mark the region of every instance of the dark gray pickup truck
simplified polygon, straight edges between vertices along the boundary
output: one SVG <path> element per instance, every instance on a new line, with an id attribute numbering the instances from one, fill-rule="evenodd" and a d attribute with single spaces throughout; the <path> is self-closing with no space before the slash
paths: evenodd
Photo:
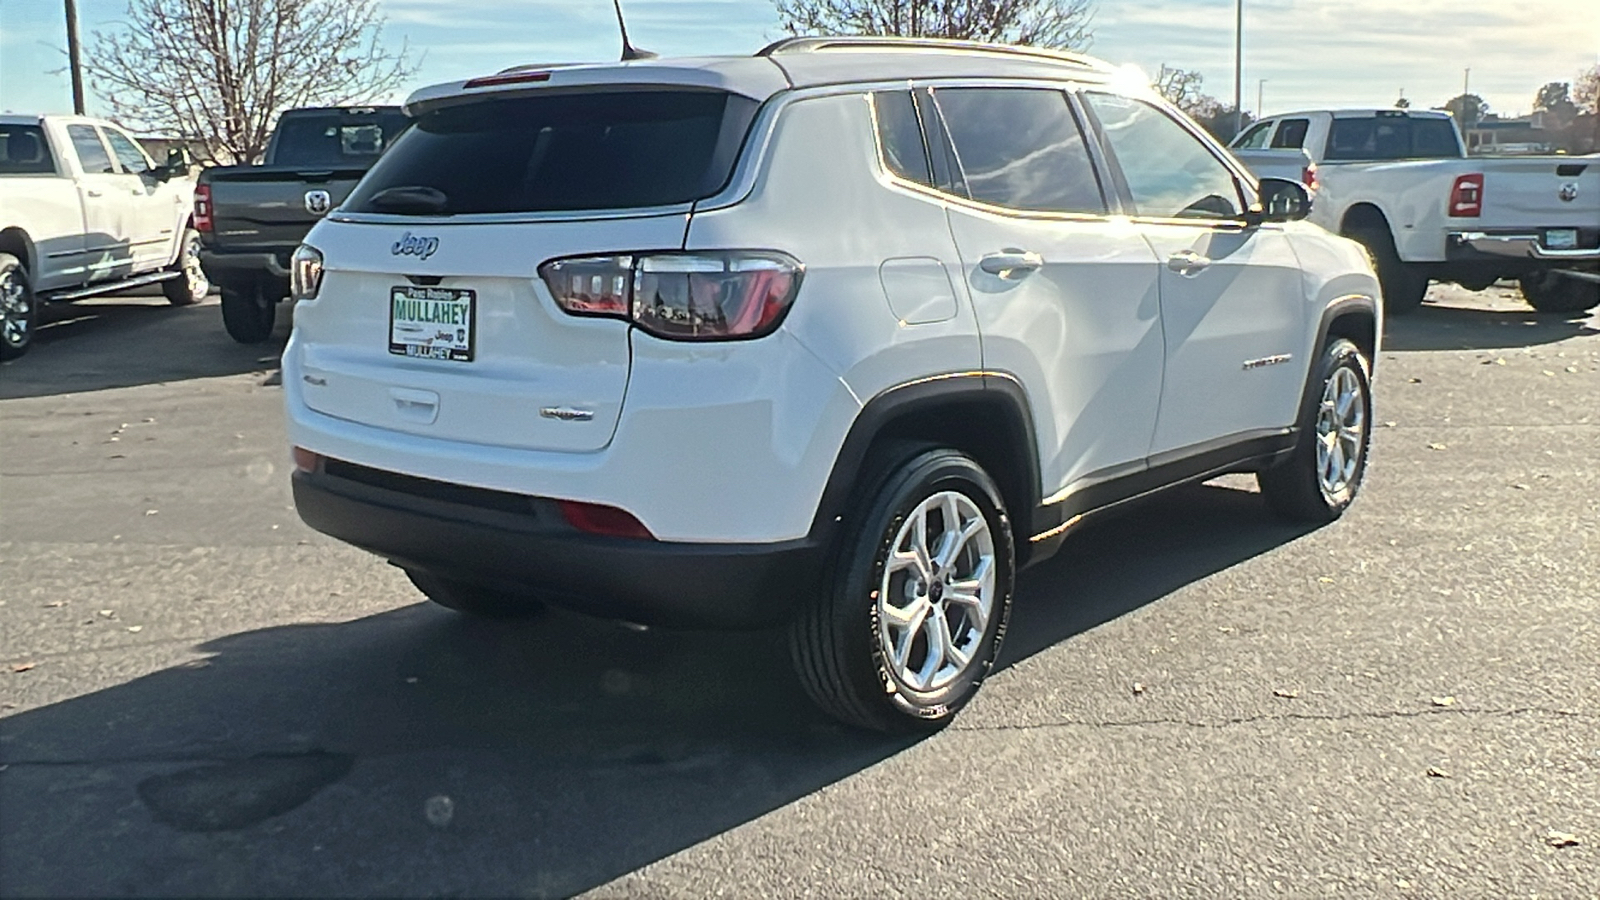
<path id="1" fill-rule="evenodd" d="M 220 287 L 224 323 L 228 334 L 241 343 L 258 343 L 272 335 L 276 306 L 289 293 L 289 258 L 314 223 L 343 200 L 390 142 L 410 123 L 398 107 L 334 107 L 287 110 L 280 116 L 262 164 L 206 168 L 200 173 L 196 187 L 194 223 L 202 239 L 201 264 L 208 278 Z"/>

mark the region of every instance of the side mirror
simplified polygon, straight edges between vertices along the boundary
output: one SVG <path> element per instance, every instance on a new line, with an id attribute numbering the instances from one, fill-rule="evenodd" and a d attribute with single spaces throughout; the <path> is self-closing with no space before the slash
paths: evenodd
<path id="1" fill-rule="evenodd" d="M 1286 179 L 1269 177 L 1260 179 L 1258 189 L 1262 222 L 1285 222 L 1303 220 L 1309 215 L 1312 205 L 1312 199 L 1306 187 L 1299 182 Z"/>
<path id="2" fill-rule="evenodd" d="M 183 177 L 189 174 L 192 164 L 192 159 L 187 149 L 178 147 L 169 150 L 166 161 L 160 170 L 165 175 L 164 180 L 176 177 Z"/>

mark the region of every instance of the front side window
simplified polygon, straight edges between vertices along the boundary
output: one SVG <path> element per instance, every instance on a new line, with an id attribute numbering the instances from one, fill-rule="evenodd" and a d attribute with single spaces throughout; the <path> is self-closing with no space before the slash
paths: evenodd
<path id="1" fill-rule="evenodd" d="M 1309 125 L 1309 119 L 1300 118 L 1283 120 L 1278 130 L 1273 136 L 1271 143 L 1271 149 L 1299 149 L 1303 148 Z"/>
<path id="2" fill-rule="evenodd" d="M 1120 167 L 1138 215 L 1161 218 L 1228 219 L 1239 218 L 1243 210 L 1238 186 L 1231 171 L 1197 138 L 1162 111 L 1148 103 L 1115 95 L 1087 92 L 1086 98 L 1103 128 L 1106 140 Z"/>
<path id="3" fill-rule="evenodd" d="M 117 170 L 100 139 L 97 131 L 94 127 L 85 125 L 68 125 L 67 131 L 77 153 L 83 172 L 87 174 L 115 174 Z"/>
<path id="4" fill-rule="evenodd" d="M 1062 91 L 1020 88 L 953 88 L 936 90 L 935 97 L 964 176 L 969 196 L 976 201 L 1017 210 L 1104 214 L 1107 209 L 1082 134 Z"/>
<path id="5" fill-rule="evenodd" d="M 127 172 L 138 174 L 146 171 L 151 168 L 150 162 L 139 148 L 130 138 L 115 129 L 106 129 L 104 132 L 115 156 Z"/>
<path id="6" fill-rule="evenodd" d="M 0 124 L 0 174 L 54 174 L 54 163 L 41 126 L 33 125 Z"/>

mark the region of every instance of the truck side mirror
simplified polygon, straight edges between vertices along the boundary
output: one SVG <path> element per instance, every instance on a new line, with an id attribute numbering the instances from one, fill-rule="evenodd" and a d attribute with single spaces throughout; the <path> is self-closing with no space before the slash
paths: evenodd
<path id="1" fill-rule="evenodd" d="M 1272 222 L 1285 222 L 1305 219 L 1311 211 L 1312 200 L 1304 185 L 1298 182 L 1279 178 L 1267 177 L 1259 180 L 1258 191 L 1262 220 Z"/>
<path id="2" fill-rule="evenodd" d="M 187 149 L 179 147 L 169 149 L 165 164 L 160 168 L 166 178 L 181 177 L 188 175 L 192 166 L 192 159 Z"/>

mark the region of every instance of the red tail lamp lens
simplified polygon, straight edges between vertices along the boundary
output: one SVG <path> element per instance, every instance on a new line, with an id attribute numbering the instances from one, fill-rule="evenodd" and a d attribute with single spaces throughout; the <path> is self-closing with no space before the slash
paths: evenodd
<path id="1" fill-rule="evenodd" d="M 304 472 L 313 473 L 318 471 L 323 459 L 321 455 L 301 447 L 295 446 L 292 450 L 293 461 L 297 469 Z"/>
<path id="2" fill-rule="evenodd" d="M 626 511 L 615 507 L 574 501 L 559 500 L 557 503 L 567 523 L 578 530 L 586 533 L 614 537 L 636 538 L 654 540 L 654 535 L 636 518 Z"/>
<path id="3" fill-rule="evenodd" d="M 1455 179 L 1450 196 L 1449 217 L 1477 217 L 1481 215 L 1483 199 L 1484 178 L 1482 174 L 1460 175 Z"/>
<path id="4" fill-rule="evenodd" d="M 208 233 L 213 232 L 211 185 L 200 185 L 195 189 L 194 198 L 194 225 L 197 231 Z"/>

